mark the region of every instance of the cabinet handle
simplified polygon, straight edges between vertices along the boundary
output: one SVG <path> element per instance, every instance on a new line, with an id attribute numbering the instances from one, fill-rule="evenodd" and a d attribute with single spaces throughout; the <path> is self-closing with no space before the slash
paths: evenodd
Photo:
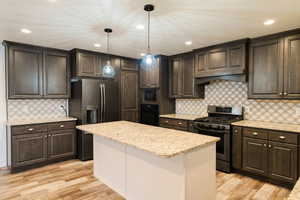
<path id="1" fill-rule="evenodd" d="M 178 125 L 182 125 L 182 123 L 180 122 L 178 122 Z"/>
<path id="2" fill-rule="evenodd" d="M 286 92 L 283 93 L 285 96 L 289 94 Z"/>
<path id="3" fill-rule="evenodd" d="M 281 96 L 284 94 L 281 92 L 278 94 Z"/>
<path id="4" fill-rule="evenodd" d="M 259 134 L 257 132 L 253 132 L 252 135 L 257 136 Z"/>
<path id="5" fill-rule="evenodd" d="M 33 131 L 34 129 L 33 128 L 29 128 L 28 131 Z"/>
<path id="6" fill-rule="evenodd" d="M 271 148 L 272 146 L 271 147 L 270 143 L 268 147 Z"/>
<path id="7" fill-rule="evenodd" d="M 51 134 L 49 134 L 48 137 L 51 137 Z"/>
<path id="8" fill-rule="evenodd" d="M 64 125 L 60 125 L 60 128 L 64 128 Z"/>
<path id="9" fill-rule="evenodd" d="M 287 138 L 284 136 L 279 136 L 279 138 L 283 140 Z"/>
<path id="10" fill-rule="evenodd" d="M 268 145 L 264 144 L 263 143 L 264 147 L 268 147 L 266 146 Z"/>
<path id="11" fill-rule="evenodd" d="M 169 123 L 169 121 L 164 121 L 167 123 Z"/>
<path id="12" fill-rule="evenodd" d="M 234 130 L 235 133 L 238 133 L 238 130 Z"/>

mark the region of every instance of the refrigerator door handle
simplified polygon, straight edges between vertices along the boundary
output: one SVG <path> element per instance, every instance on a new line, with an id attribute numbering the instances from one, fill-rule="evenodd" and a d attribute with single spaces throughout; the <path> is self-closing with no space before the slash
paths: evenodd
<path id="1" fill-rule="evenodd" d="M 103 85 L 103 121 L 105 121 L 106 111 L 106 87 L 104 83 Z"/>
<path id="2" fill-rule="evenodd" d="M 103 97 L 102 92 L 103 94 L 102 84 L 100 84 L 100 102 L 99 115 L 100 117 L 99 122 L 102 122 L 102 95 Z"/>

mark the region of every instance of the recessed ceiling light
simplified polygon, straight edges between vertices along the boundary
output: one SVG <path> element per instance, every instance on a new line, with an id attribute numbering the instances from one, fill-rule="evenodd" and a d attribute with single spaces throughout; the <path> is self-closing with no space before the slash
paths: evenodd
<path id="1" fill-rule="evenodd" d="M 102 46 L 100 45 L 102 44 L 96 43 L 95 42 L 94 47 L 98 48 Z"/>
<path id="2" fill-rule="evenodd" d="M 140 30 L 144 30 L 145 27 L 143 26 L 145 25 L 139 24 L 137 26 L 136 24 L 136 29 Z"/>
<path id="3" fill-rule="evenodd" d="M 140 54 L 142 57 L 146 55 L 145 53 L 142 53 Z"/>
<path id="4" fill-rule="evenodd" d="M 24 28 L 23 27 L 20 31 L 23 33 L 28 34 L 32 33 L 32 31 L 28 29 Z"/>
<path id="5" fill-rule="evenodd" d="M 264 21 L 264 25 L 271 25 L 275 23 L 275 20 L 271 19 Z"/>
<path id="6" fill-rule="evenodd" d="M 50 2 L 56 2 L 58 0 L 47 0 Z"/>
<path id="7" fill-rule="evenodd" d="M 191 45 L 192 43 L 192 41 L 187 41 L 186 40 L 185 45 Z"/>

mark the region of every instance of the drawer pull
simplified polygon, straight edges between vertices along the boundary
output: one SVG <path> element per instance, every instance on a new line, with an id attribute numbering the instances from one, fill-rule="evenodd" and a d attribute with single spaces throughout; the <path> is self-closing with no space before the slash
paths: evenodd
<path id="1" fill-rule="evenodd" d="M 182 123 L 180 122 L 178 122 L 178 125 L 182 125 Z"/>
<path id="2" fill-rule="evenodd" d="M 259 134 L 257 132 L 253 132 L 252 135 L 257 136 Z"/>
<path id="3" fill-rule="evenodd" d="M 266 146 L 268 145 L 264 144 L 263 143 L 264 147 L 268 147 Z"/>
<path id="4" fill-rule="evenodd" d="M 267 147 L 271 148 L 273 146 L 270 145 Z"/>
<path id="5" fill-rule="evenodd" d="M 33 128 L 29 128 L 28 131 L 33 131 L 34 129 Z"/>
<path id="6" fill-rule="evenodd" d="M 48 137 L 51 137 L 51 134 L 49 134 Z"/>
<path id="7" fill-rule="evenodd" d="M 64 125 L 60 125 L 60 128 L 64 128 Z"/>
<path id="8" fill-rule="evenodd" d="M 239 132 L 237 131 L 239 130 L 234 130 L 235 133 Z"/>
<path id="9" fill-rule="evenodd" d="M 279 136 L 279 138 L 283 140 L 287 138 L 284 136 Z"/>
<path id="10" fill-rule="evenodd" d="M 167 123 L 170 121 L 165 121 Z"/>

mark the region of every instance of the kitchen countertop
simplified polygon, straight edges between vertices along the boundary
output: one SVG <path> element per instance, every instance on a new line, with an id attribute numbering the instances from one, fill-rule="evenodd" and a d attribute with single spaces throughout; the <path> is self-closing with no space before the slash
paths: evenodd
<path id="1" fill-rule="evenodd" d="M 10 120 L 5 123 L 9 126 L 26 125 L 32 124 L 36 124 L 49 123 L 53 122 L 70 121 L 75 121 L 78 119 L 71 117 L 62 117 L 58 118 L 46 118 L 30 119 L 26 119 Z"/>
<path id="2" fill-rule="evenodd" d="M 168 114 L 164 115 L 160 115 L 160 117 L 169 118 L 178 119 L 187 120 L 191 120 L 191 121 L 196 119 L 199 118 L 206 117 L 207 115 L 208 114 L 204 115 L 200 115 L 184 114 Z"/>
<path id="3" fill-rule="evenodd" d="M 299 200 L 300 198 L 300 180 L 298 180 L 289 196 L 287 200 Z"/>
<path id="4" fill-rule="evenodd" d="M 219 138 L 182 131 L 175 130 L 153 126 L 145 125 L 137 123 L 124 121 L 118 121 L 116 122 L 112 122 L 97 124 L 85 125 L 77 126 L 78 129 L 88 132 L 95 135 L 104 137 L 121 143 L 135 147 L 142 150 L 150 152 L 162 157 L 172 157 L 182 153 L 185 153 L 205 145 L 210 144 L 217 142 Z"/>
<path id="5" fill-rule="evenodd" d="M 266 129 L 283 131 L 300 133 L 300 125 L 296 124 L 291 124 L 277 123 L 271 122 L 255 121 L 247 120 L 244 120 L 240 121 L 232 123 L 232 125 L 247 127 L 258 128 Z"/>

